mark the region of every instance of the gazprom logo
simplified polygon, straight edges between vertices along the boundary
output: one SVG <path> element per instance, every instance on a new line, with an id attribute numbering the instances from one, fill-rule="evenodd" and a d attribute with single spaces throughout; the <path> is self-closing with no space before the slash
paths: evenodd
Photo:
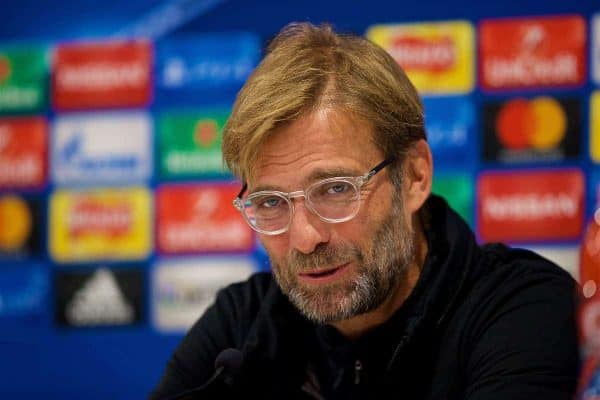
<path id="1" fill-rule="evenodd" d="M 59 117 L 56 121 L 53 148 L 53 175 L 56 182 L 60 184 L 78 183 L 83 184 L 141 181 L 148 179 L 151 172 L 151 125 L 150 118 L 144 113 L 137 113 L 91 114 L 63 117 Z"/>
<path id="2" fill-rule="evenodd" d="M 123 154 L 121 155 L 113 155 L 109 154 L 105 155 L 91 156 L 85 153 L 84 149 L 86 137 L 81 131 L 75 131 L 73 135 L 66 143 L 63 149 L 59 150 L 59 162 L 70 163 L 73 167 L 86 171 L 97 172 L 102 169 L 129 170 L 137 168 L 140 163 L 139 158 L 134 155 Z"/>

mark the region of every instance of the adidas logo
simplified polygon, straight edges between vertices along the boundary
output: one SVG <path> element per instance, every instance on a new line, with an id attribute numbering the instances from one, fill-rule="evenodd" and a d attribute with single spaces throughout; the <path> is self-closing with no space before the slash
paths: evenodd
<path id="1" fill-rule="evenodd" d="M 107 268 L 99 268 L 84 285 L 83 287 L 76 291 L 71 301 L 67 303 L 65 312 L 67 321 L 71 324 L 77 326 L 104 325 L 122 325 L 134 322 L 135 318 L 135 314 L 133 308 L 124 297 L 113 274 Z"/>

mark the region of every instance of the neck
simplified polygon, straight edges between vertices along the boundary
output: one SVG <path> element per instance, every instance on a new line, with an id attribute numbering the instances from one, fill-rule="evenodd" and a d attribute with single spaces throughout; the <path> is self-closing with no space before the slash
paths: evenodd
<path id="1" fill-rule="evenodd" d="M 412 292 L 418 280 L 427 255 L 428 247 L 426 239 L 421 226 L 416 229 L 415 246 L 415 257 L 408 267 L 406 272 L 402 279 L 399 279 L 393 294 L 374 310 L 354 317 L 346 320 L 333 322 L 332 325 L 336 328 L 346 337 L 351 340 L 358 338 L 373 329 L 387 321 L 402 305 Z"/>

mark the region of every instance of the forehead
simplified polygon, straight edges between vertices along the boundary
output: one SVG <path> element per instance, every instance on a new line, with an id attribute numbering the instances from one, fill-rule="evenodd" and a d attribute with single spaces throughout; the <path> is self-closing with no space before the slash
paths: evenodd
<path id="1" fill-rule="evenodd" d="M 361 175 L 383 160 L 383 154 L 372 141 L 372 128 L 369 124 L 340 111 L 319 110 L 305 115 L 293 122 L 277 129 L 263 144 L 259 150 L 254 177 L 248 182 L 251 190 L 255 188 L 270 188 L 284 190 L 293 190 L 320 178 L 337 175 Z"/>

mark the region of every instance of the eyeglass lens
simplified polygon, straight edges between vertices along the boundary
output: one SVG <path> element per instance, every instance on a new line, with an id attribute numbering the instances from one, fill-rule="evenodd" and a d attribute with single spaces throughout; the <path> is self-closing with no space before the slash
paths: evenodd
<path id="1" fill-rule="evenodd" d="M 353 215 L 358 208 L 359 190 L 350 180 L 326 180 L 310 187 L 306 192 L 308 207 L 322 218 L 331 222 L 337 222 Z M 249 222 L 254 226 L 263 231 L 272 232 L 285 228 L 291 219 L 292 206 L 289 199 L 281 194 L 272 193 L 253 195 L 244 200 L 244 211 Z"/>

